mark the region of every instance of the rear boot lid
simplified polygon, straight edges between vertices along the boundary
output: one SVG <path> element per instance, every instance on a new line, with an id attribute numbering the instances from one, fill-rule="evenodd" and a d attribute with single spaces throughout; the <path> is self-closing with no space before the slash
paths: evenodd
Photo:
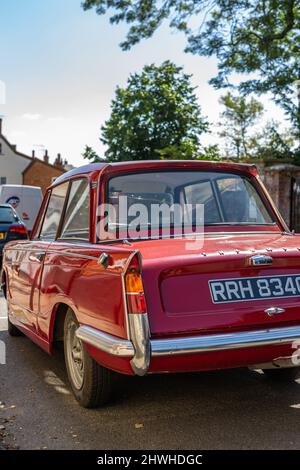
<path id="1" fill-rule="evenodd" d="M 300 237 L 278 233 L 254 233 L 246 234 L 205 235 L 203 247 L 197 251 L 186 251 L 186 240 L 171 239 L 136 242 L 133 246 L 141 251 L 142 257 L 144 286 L 152 335 L 168 335 L 211 331 L 248 329 L 300 321 Z M 255 264 L 253 257 L 259 256 L 268 257 L 270 264 Z"/>

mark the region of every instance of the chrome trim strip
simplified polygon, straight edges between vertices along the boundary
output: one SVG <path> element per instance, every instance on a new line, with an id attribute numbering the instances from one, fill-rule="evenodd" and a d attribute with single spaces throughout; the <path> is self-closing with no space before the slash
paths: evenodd
<path id="1" fill-rule="evenodd" d="M 135 351 L 135 355 L 131 361 L 131 365 L 133 370 L 137 375 L 142 376 L 146 374 L 149 368 L 151 356 L 150 329 L 149 327 L 148 316 L 147 314 L 128 314 L 129 319 L 130 333 L 131 338 Z"/>
<path id="2" fill-rule="evenodd" d="M 86 259 L 94 261 L 96 261 L 100 258 L 84 254 L 67 251 L 54 250 L 48 247 L 44 249 L 45 253 L 52 254 L 58 254 L 72 256 Z M 39 253 L 43 250 L 40 248 L 30 248 L 30 247 L 25 249 L 23 248 L 13 248 L 10 250 L 14 251 L 18 251 L 25 252 L 23 251 L 35 253 Z M 90 250 L 90 246 L 80 246 L 80 248 L 89 248 Z"/>
<path id="3" fill-rule="evenodd" d="M 256 347 L 291 343 L 295 340 L 300 338 L 300 326 L 293 326 L 291 327 L 279 328 L 233 333 L 195 336 L 191 337 L 163 339 L 151 339 L 152 357 L 168 356 L 206 352 L 231 350 Z"/>
<path id="4" fill-rule="evenodd" d="M 134 349 L 132 343 L 129 341 L 109 334 L 88 326 L 83 325 L 78 328 L 76 332 L 76 336 L 84 342 L 93 346 L 97 348 L 106 353 L 110 354 L 114 356 L 123 357 L 127 357 L 132 358 L 134 355 Z"/>
<path id="5" fill-rule="evenodd" d="M 220 236 L 237 235 L 243 236 L 244 235 L 256 235 L 260 234 L 279 235 L 293 235 L 289 232 L 265 230 L 267 231 L 259 230 L 253 231 L 241 231 L 240 232 L 228 231 L 199 232 L 195 233 L 194 232 L 183 234 L 161 235 L 157 237 L 140 237 L 124 238 L 104 240 L 98 241 L 97 244 L 99 245 L 119 242 L 120 244 L 126 241 L 132 242 L 147 241 L 157 240 L 164 239 L 175 239 L 180 238 L 185 239 L 189 237 L 200 236 L 209 236 L 216 237 Z M 272 226 L 276 226 L 276 224 L 272 224 Z"/>

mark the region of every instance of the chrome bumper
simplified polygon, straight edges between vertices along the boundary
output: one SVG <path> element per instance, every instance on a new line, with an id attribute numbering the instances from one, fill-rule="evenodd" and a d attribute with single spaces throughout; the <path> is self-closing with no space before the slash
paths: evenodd
<path id="1" fill-rule="evenodd" d="M 77 331 L 77 337 L 83 341 L 107 353 L 115 356 L 131 358 L 131 364 L 136 375 L 145 375 L 148 371 L 151 357 L 158 357 L 191 354 L 208 352 L 232 350 L 274 345 L 291 344 L 295 341 L 300 339 L 300 326 L 295 326 L 280 328 L 222 334 L 202 335 L 181 338 L 151 339 L 148 326 L 147 318 L 141 315 L 132 316 L 130 323 L 131 331 L 131 341 L 119 338 L 87 326 L 80 326 Z"/>
<path id="2" fill-rule="evenodd" d="M 134 349 L 131 341 L 122 339 L 88 326 L 83 325 L 79 327 L 76 332 L 76 336 L 81 340 L 86 343 L 93 346 L 98 349 L 106 353 L 114 356 L 125 357 L 134 357 Z"/>

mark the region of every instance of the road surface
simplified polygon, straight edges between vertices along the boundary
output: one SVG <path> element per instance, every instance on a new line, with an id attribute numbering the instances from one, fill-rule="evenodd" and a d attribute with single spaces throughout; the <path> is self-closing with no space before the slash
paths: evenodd
<path id="1" fill-rule="evenodd" d="M 0 338 L 6 345 L 6 365 L 0 365 L 0 447 L 27 449 L 221 449 L 300 449 L 300 384 L 296 382 L 288 385 L 279 385 L 268 382 L 262 374 L 244 369 L 195 374 L 152 376 L 141 378 L 121 378 L 116 384 L 117 392 L 111 404 L 103 409 L 87 410 L 78 406 L 69 390 L 61 351 L 52 359 L 26 338 L 9 338 L 6 331 L 1 331 Z M 0 324 L 2 330 L 6 330 L 6 312 L 4 299 L 0 298 Z"/>

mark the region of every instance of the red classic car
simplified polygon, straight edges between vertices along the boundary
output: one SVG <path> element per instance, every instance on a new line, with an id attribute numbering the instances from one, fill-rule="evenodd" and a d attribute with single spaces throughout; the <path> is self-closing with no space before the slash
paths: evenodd
<path id="1" fill-rule="evenodd" d="M 67 372 L 74 395 L 82 406 L 91 407 L 105 403 L 109 397 L 113 373 L 137 375 L 170 372 L 199 371 L 239 367 L 261 368 L 267 376 L 280 380 L 294 380 L 299 372 L 300 308 L 300 238 L 289 230 L 271 201 L 253 165 L 194 161 L 143 161 L 112 164 L 93 164 L 70 171 L 56 180 L 46 194 L 29 240 L 11 242 L 5 247 L 2 277 L 2 286 L 8 305 L 9 333 L 14 336 L 24 333 L 51 355 L 56 343 L 63 340 Z M 137 212 L 148 212 L 154 204 L 170 208 L 175 204 L 187 211 L 187 230 L 180 234 L 171 210 L 146 221 L 144 217 L 136 221 Z M 204 216 L 202 227 L 195 223 L 195 205 L 203 206 Z M 122 198 L 127 200 L 127 215 L 119 211 Z M 115 214 L 108 214 L 107 206 L 116 209 Z M 171 220 L 168 233 L 163 230 Z M 155 235 L 151 232 L 154 223 Z"/>

